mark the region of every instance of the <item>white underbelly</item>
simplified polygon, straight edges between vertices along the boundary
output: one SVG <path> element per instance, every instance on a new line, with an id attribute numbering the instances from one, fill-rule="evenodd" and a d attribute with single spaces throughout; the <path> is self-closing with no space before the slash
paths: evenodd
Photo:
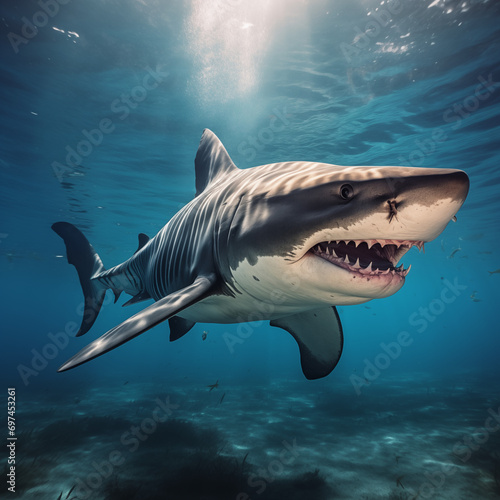
<path id="1" fill-rule="evenodd" d="M 293 314 L 314 308 L 311 304 L 301 306 L 285 304 L 282 298 L 277 295 L 270 300 L 265 302 L 257 299 L 250 295 L 244 293 L 239 294 L 235 297 L 219 295 L 209 297 L 182 311 L 178 316 L 195 322 L 216 323 L 220 323 L 224 324 L 256 321 L 269 320 Z"/>

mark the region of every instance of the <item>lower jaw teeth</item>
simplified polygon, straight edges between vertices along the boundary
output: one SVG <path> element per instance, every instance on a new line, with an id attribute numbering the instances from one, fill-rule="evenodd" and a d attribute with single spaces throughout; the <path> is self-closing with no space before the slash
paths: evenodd
<path id="1" fill-rule="evenodd" d="M 366 268 L 356 268 L 355 266 L 351 266 L 351 268 L 359 273 L 366 275 L 386 275 L 390 273 L 394 275 L 397 273 L 403 277 L 405 277 L 409 272 L 411 265 L 405 270 L 402 264 L 396 268 L 388 268 L 384 270 L 378 269 L 373 270 L 371 262 L 370 265 Z"/>
<path id="2" fill-rule="evenodd" d="M 358 257 L 355 263 L 351 263 L 346 253 L 345 258 L 338 257 L 332 249 L 330 254 L 327 249 L 326 255 L 322 248 L 318 248 L 318 253 L 323 255 L 326 259 L 335 264 L 340 265 L 340 267 L 344 267 L 347 265 L 349 269 L 364 275 L 386 275 L 390 273 L 394 275 L 397 273 L 403 277 L 406 277 L 411 268 L 411 264 L 405 271 L 403 264 L 396 268 L 390 267 L 384 270 L 377 268 L 373 269 L 373 262 L 370 262 L 367 267 L 362 267 Z"/>

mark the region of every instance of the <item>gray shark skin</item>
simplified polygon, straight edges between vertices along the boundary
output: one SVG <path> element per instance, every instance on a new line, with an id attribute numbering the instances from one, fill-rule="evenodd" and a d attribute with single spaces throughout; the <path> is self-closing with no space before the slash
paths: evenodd
<path id="1" fill-rule="evenodd" d="M 126 304 L 153 299 L 153 303 L 88 345 L 60 367 L 59 371 L 68 370 L 107 352 L 168 319 L 171 340 L 176 340 L 188 332 L 196 322 L 233 323 L 267 319 L 271 325 L 287 330 L 298 342 L 303 373 L 309 380 L 327 376 L 340 360 L 343 344 L 342 327 L 335 306 L 357 304 L 392 295 L 402 287 L 409 270 L 397 263 L 412 246 L 421 248 L 440 234 L 465 201 L 469 187 L 468 176 L 460 170 L 401 167 L 345 167 L 311 162 L 286 162 L 238 170 L 217 137 L 208 128 L 203 134 L 195 160 L 196 197 L 184 207 L 151 240 L 145 234 L 139 234 L 139 248 L 130 259 L 108 270 L 83 234 L 73 224 L 57 222 L 51 227 L 65 241 L 68 262 L 76 267 L 85 298 L 84 316 L 77 336 L 86 333 L 95 322 L 107 289 L 114 291 L 116 301 L 123 291 L 133 296 Z"/>

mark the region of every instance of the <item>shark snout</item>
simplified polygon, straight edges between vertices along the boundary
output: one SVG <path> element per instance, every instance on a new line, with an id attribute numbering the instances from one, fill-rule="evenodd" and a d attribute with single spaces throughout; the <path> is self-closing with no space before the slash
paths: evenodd
<path id="1" fill-rule="evenodd" d="M 387 218 L 391 227 L 400 224 L 400 231 L 405 232 L 410 231 L 412 238 L 424 241 L 430 241 L 438 236 L 463 205 L 469 190 L 469 179 L 466 173 L 460 170 L 442 169 L 421 169 L 420 175 L 407 178 L 403 188 L 398 195 L 387 199 L 386 206 Z"/>
<path id="2" fill-rule="evenodd" d="M 453 171 L 453 170 L 449 173 L 445 175 L 442 181 L 442 187 L 443 191 L 451 195 L 455 194 L 454 195 L 455 200 L 462 205 L 466 198 L 468 193 L 470 184 L 468 175 L 463 171 L 457 170 Z"/>
<path id="3" fill-rule="evenodd" d="M 456 182 L 458 186 L 457 186 L 460 193 L 460 196 L 462 200 L 462 204 L 464 202 L 467 196 L 469 191 L 470 183 L 468 175 L 464 172 L 463 171 L 459 171 L 455 174 L 456 178 L 455 182 Z"/>
<path id="4" fill-rule="evenodd" d="M 390 188 L 386 193 L 385 204 L 387 210 L 392 217 L 399 210 L 410 204 L 418 204 L 427 207 L 442 203 L 457 204 L 459 209 L 467 197 L 469 186 L 469 179 L 466 173 L 460 170 L 423 168 L 413 169 L 402 167 L 400 171 L 401 177 L 387 177 L 386 181 Z"/>

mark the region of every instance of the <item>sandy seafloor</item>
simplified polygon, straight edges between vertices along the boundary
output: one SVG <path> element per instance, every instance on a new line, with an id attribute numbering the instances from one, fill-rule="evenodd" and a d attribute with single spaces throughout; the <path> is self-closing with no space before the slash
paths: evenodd
<path id="1" fill-rule="evenodd" d="M 50 388 L 25 402 L 18 415 L 23 431 L 18 436 L 18 453 L 22 458 L 17 468 L 18 498 L 152 499 L 328 499 L 348 500 L 353 498 L 371 500 L 432 498 L 438 500 L 496 499 L 500 492 L 500 397 L 491 389 L 494 381 L 465 374 L 442 380 L 416 373 L 412 377 L 392 379 L 387 376 L 361 388 L 359 396 L 348 386 L 330 381 L 328 388 L 318 385 L 306 389 L 307 382 L 274 381 L 269 385 L 242 385 L 220 380 L 214 389 L 182 380 L 181 390 L 173 384 L 138 383 L 119 379 L 107 386 L 75 388 L 74 393 L 58 396 Z"/>

